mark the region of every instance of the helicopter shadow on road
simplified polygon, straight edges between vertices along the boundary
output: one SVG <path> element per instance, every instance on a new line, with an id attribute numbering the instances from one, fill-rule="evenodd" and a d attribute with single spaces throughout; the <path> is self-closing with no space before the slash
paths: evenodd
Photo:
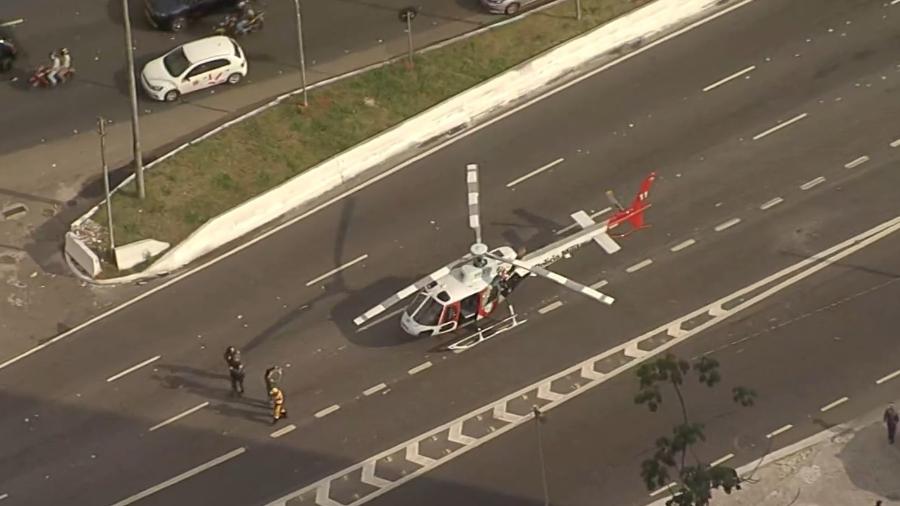
<path id="1" fill-rule="evenodd" d="M 523 221 L 519 223 L 499 222 L 492 222 L 492 225 L 507 227 L 501 235 L 506 243 L 521 255 L 526 251 L 532 251 L 555 241 L 559 239 L 554 231 L 563 227 L 554 221 L 543 217 L 521 208 L 517 208 L 512 212 Z M 523 230 L 529 233 L 527 238 L 521 231 Z"/>

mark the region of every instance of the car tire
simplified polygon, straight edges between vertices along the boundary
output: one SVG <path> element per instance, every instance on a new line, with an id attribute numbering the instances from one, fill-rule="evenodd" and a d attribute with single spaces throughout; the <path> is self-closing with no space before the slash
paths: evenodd
<path id="1" fill-rule="evenodd" d="M 171 32 L 179 32 L 184 29 L 187 23 L 186 17 L 179 16 L 171 20 L 170 26 Z"/>
<path id="2" fill-rule="evenodd" d="M 179 98 L 180 94 L 178 91 L 173 89 L 165 93 L 164 98 L 165 102 L 173 102 L 177 100 Z"/>
<path id="3" fill-rule="evenodd" d="M 513 15 L 517 14 L 520 10 L 522 5 L 518 2 L 514 2 L 507 5 L 507 6 L 504 11 L 506 15 Z"/>
<path id="4" fill-rule="evenodd" d="M 244 77 L 239 73 L 234 73 L 230 75 L 229 75 L 227 79 L 227 83 L 231 85 L 235 85 L 239 83 L 242 79 Z"/>

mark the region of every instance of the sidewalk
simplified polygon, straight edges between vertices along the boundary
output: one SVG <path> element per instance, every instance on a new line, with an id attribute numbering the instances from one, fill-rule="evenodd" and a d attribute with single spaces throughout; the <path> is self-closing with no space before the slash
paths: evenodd
<path id="1" fill-rule="evenodd" d="M 850 423 L 843 431 L 835 431 L 822 441 L 766 464 L 756 471 L 752 480 L 730 495 L 717 494 L 712 502 L 716 506 L 874 506 L 879 499 L 883 506 L 900 506 L 900 436 L 893 446 L 888 444 L 885 425 L 881 420 L 884 406 L 858 420 Z M 751 472 L 742 468 L 739 473 L 746 477 Z"/>

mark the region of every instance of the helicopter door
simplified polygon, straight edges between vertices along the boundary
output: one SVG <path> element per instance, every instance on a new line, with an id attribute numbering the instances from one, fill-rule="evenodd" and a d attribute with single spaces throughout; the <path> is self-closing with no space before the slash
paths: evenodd
<path id="1" fill-rule="evenodd" d="M 446 305 L 443 311 L 439 326 L 436 333 L 438 334 L 447 332 L 457 329 L 460 312 L 460 302 L 454 302 Z"/>
<path id="2" fill-rule="evenodd" d="M 479 314 L 480 296 L 478 292 L 467 297 L 460 302 L 461 320 L 465 322 L 476 318 Z"/>

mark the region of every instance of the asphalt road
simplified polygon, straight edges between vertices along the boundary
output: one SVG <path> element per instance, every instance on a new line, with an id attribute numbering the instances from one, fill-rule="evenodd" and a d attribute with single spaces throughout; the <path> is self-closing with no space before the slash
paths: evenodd
<path id="1" fill-rule="evenodd" d="M 898 16 L 887 6 L 865 2 L 760 0 L 514 114 L 202 271 L 0 371 L 1 431 L 9 440 L 0 450 L 0 492 L 10 504 L 113 504 L 194 469 L 203 471 L 146 497 L 140 504 L 254 504 L 273 500 L 723 296 L 896 215 L 896 163 L 897 69 L 892 45 Z M 464 253 L 471 239 L 465 218 L 464 166 L 472 161 L 482 165 L 482 219 L 488 243 L 536 248 L 570 223 L 569 212 L 604 208 L 603 189 L 614 188 L 627 199 L 649 169 L 661 174 L 652 198 L 651 228 L 625 239 L 622 253 L 609 257 L 589 245 L 555 268 L 583 282 L 609 281 L 603 290 L 619 299 L 610 309 L 531 279 L 513 297 L 529 323 L 459 356 L 431 351 L 436 341 L 407 339 L 392 320 L 357 333 L 349 320 L 414 277 Z M 440 471 L 442 479 L 416 482 L 381 499 L 410 500 L 412 487 L 429 495 L 473 469 L 490 470 L 497 459 L 535 449 L 516 438 L 534 437 L 519 429 L 508 436 L 514 442 L 488 445 Z M 273 439 L 263 400 L 261 373 L 271 363 L 283 363 L 293 431 Z M 646 448 L 646 434 L 632 418 L 604 420 L 616 438 L 589 438 L 597 444 L 616 445 L 618 460 L 606 463 L 624 475 Z M 561 425 L 582 436 L 591 410 L 576 407 L 602 394 L 612 408 L 635 413 L 623 378 L 557 411 Z M 838 288 L 805 284 L 769 303 L 764 311 L 800 311 L 826 303 Z M 247 399 L 230 399 L 220 352 L 230 343 L 242 347 L 249 371 Z M 845 357 L 842 371 L 876 366 L 892 357 L 821 350 L 799 372 L 809 371 L 821 360 Z M 723 367 L 748 384 L 760 381 L 750 362 L 726 349 Z M 748 435 L 795 418 L 757 407 Z M 529 489 L 475 487 L 500 504 L 512 497 L 535 497 L 534 479 Z M 772 367 L 764 385 L 790 384 L 799 394 L 804 384 L 783 367 Z M 871 277 L 841 279 L 829 269 L 813 281 L 872 286 Z M 869 303 L 858 305 L 864 319 L 880 325 L 892 316 Z M 703 352 L 729 335 L 720 329 L 684 348 Z M 639 482 L 622 480 L 616 494 L 629 500 L 641 497 Z M 512 181 L 560 157 L 565 160 L 551 170 L 508 188 Z M 368 258 L 318 284 L 307 282 L 364 254 Z M 884 249 L 858 262 L 868 270 L 886 270 Z M 572 476 L 572 500 L 595 489 Z M 752 65 L 752 72 L 704 92 L 707 86 Z M 203 403 L 203 407 L 152 432 L 148 429 Z M 784 352 L 771 345 L 753 349 L 759 358 Z M 119 373 L 158 356 L 151 364 L 108 382 Z M 834 381 L 809 402 L 826 402 Z M 540 310 L 557 300 L 565 305 L 543 315 Z M 762 401 L 787 406 L 789 395 Z M 362 392 L 383 382 L 386 388 L 370 396 Z M 699 405 L 701 418 L 720 407 Z M 221 456 L 232 457 L 219 465 L 201 467 Z M 648 258 L 654 262 L 639 270 L 628 269 Z M 815 333 L 813 326 L 802 334 L 807 344 Z M 573 449 L 573 467 L 585 460 Z M 432 366 L 410 375 L 427 360 Z M 694 245 L 671 252 L 689 239 Z M 798 117 L 780 130 L 772 127 Z"/>
<path id="2" fill-rule="evenodd" d="M 127 121 L 130 117 L 121 4 L 120 0 L 58 2 L 54 0 L 6 0 L 0 8 L 0 19 L 25 18 L 25 22 L 12 30 L 22 53 L 14 72 L 0 77 L 0 100 L 3 110 L 0 120 L 0 152 L 8 152 L 93 128 L 98 114 L 115 121 Z M 397 19 L 397 11 L 409 3 L 398 0 L 367 2 L 348 0 L 308 0 L 303 2 L 305 48 L 312 78 L 320 78 L 315 69 L 327 72 L 328 63 L 365 51 L 385 47 L 384 58 L 398 54 L 398 48 L 393 42 L 406 39 L 405 26 Z M 242 40 L 251 66 L 250 77 L 242 86 L 249 86 L 285 72 L 295 72 L 298 67 L 294 5 L 291 0 L 269 0 L 264 3 L 267 16 L 266 29 Z M 501 18 L 485 14 L 476 0 L 443 1 L 426 0 L 416 3 L 422 9 L 415 26 L 417 43 L 422 44 L 477 28 Z M 143 1 L 130 0 L 137 70 L 147 61 L 184 42 L 208 35 L 222 16 L 214 16 L 200 21 L 177 36 L 154 30 L 144 16 Z M 49 52 L 63 46 L 70 48 L 79 76 L 67 86 L 51 90 L 34 90 L 27 87 L 27 78 L 31 70 L 44 63 Z M 138 89 L 142 115 L 184 106 L 184 104 L 163 104 L 150 100 Z M 183 99 L 190 102 L 209 93 L 201 92 Z M 359 67 L 375 62 L 371 59 L 358 62 Z M 229 93 L 220 87 L 216 93 Z"/>

